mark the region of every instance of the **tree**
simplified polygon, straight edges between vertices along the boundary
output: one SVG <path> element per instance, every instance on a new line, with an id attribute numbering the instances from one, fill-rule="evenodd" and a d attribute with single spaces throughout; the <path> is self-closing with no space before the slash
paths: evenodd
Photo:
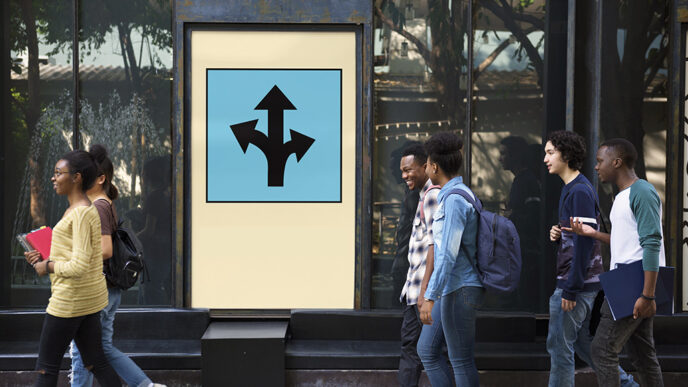
<path id="1" fill-rule="evenodd" d="M 38 50 L 39 43 L 53 45 L 54 49 L 46 55 L 72 51 L 74 26 L 73 3 L 79 1 L 80 9 L 79 27 L 80 55 L 81 59 L 99 49 L 106 41 L 107 34 L 117 30 L 129 91 L 128 100 L 135 95 L 142 96 L 147 76 L 158 77 L 155 65 L 161 65 L 160 58 L 150 56 L 151 68 L 141 68 L 144 42 L 163 48 L 172 48 L 171 15 L 171 0 L 130 0 L 125 3 L 115 0 L 10 0 L 10 49 L 15 52 L 28 51 L 27 80 L 27 92 L 13 94 L 12 102 L 24 116 L 28 138 L 33 138 L 37 135 L 36 126 L 41 112 L 39 55 Z M 31 176 L 31 215 L 34 225 L 45 225 L 45 200 L 39 188 L 44 182 L 38 180 L 38 170 L 43 163 L 41 159 L 43 153 L 29 156 L 29 172 Z M 134 150 L 131 162 L 133 187 L 140 166 L 136 157 L 138 148 L 145 144 L 143 129 L 136 126 L 133 143 Z M 137 60 L 131 33 L 136 30 L 141 34 L 142 39 Z M 21 65 L 11 63 L 13 71 L 21 73 Z"/>
<path id="2" fill-rule="evenodd" d="M 538 74 L 538 82 L 541 86 L 544 69 L 543 61 L 536 48 L 527 36 L 531 32 L 544 29 L 544 21 L 524 12 L 527 8 L 533 4 L 533 0 L 521 0 L 514 8 L 505 0 L 477 0 L 473 15 L 468 15 L 467 1 L 428 0 L 428 14 L 427 21 L 431 31 L 431 47 L 404 29 L 406 21 L 403 13 L 392 0 L 381 0 L 375 4 L 375 12 L 381 22 L 414 44 L 432 73 L 432 83 L 439 96 L 440 109 L 457 127 L 465 115 L 465 104 L 462 102 L 466 94 L 460 87 L 461 77 L 465 77 L 469 65 L 464 50 L 465 40 L 469 35 L 466 29 L 468 18 L 479 14 L 479 9 L 483 8 L 495 15 L 512 34 L 520 45 L 519 50 L 524 50 L 531 65 Z M 473 69 L 473 76 L 476 80 L 497 57 L 512 42 L 507 38 L 483 62 Z M 525 29 L 521 26 L 525 24 L 531 25 Z"/>
<path id="3" fill-rule="evenodd" d="M 632 142 L 638 151 L 638 159 L 635 169 L 639 177 L 646 178 L 646 171 L 643 141 L 646 131 L 643 125 L 643 105 L 649 87 L 655 83 L 649 95 L 655 96 L 660 95 L 665 96 L 667 91 L 666 81 L 657 83 L 655 79 L 665 65 L 668 49 L 668 29 L 670 13 L 669 1 L 663 0 L 635 1 L 631 0 L 605 0 L 605 17 L 603 21 L 602 90 L 602 101 L 604 114 L 601 114 L 601 125 L 603 136 L 609 138 L 623 137 Z M 625 31 L 625 40 L 618 42 L 619 31 Z M 651 48 L 658 41 L 658 47 Z"/>

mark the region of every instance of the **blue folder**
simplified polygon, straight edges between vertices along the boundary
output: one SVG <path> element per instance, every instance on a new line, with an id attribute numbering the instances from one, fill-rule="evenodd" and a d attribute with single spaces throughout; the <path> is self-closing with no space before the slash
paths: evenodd
<path id="1" fill-rule="evenodd" d="M 644 282 L 644 273 L 642 265 L 642 259 L 629 264 L 619 264 L 616 269 L 601 274 L 599 278 L 614 319 L 615 321 L 632 315 L 635 304 L 638 298 L 642 293 Z M 674 303 L 673 296 L 675 267 L 660 267 L 655 292 L 657 311 L 656 315 L 672 315 L 674 310 Z"/>

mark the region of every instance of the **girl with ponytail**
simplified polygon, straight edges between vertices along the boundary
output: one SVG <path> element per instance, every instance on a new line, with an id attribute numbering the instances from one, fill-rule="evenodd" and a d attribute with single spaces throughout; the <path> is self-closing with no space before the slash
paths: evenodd
<path id="1" fill-rule="evenodd" d="M 101 241 L 104 272 L 108 272 L 107 260 L 112 257 L 113 253 L 112 233 L 117 229 L 117 212 L 113 202 L 118 196 L 118 191 L 113 182 L 114 169 L 106 148 L 100 144 L 93 144 L 88 152 L 94 159 L 97 169 L 97 176 L 93 185 L 86 193 L 98 212 L 101 222 Z M 113 346 L 112 338 L 115 314 L 120 304 L 122 290 L 107 281 L 108 304 L 100 313 L 100 320 L 102 327 L 102 346 L 107 360 L 118 375 L 130 386 L 161 386 L 152 383 L 145 373 L 127 356 Z M 92 387 L 93 376 L 85 367 L 77 346 L 72 343 L 72 371 L 71 386 L 85 386 Z"/>
<path id="2" fill-rule="evenodd" d="M 32 265 L 38 275 L 50 275 L 51 291 L 39 343 L 39 351 L 36 369 L 39 375 L 35 386 L 57 386 L 61 360 L 71 341 L 75 342 L 83 353 L 86 364 L 102 387 L 121 386 L 118 376 L 108 363 L 101 344 L 100 312 L 108 303 L 106 283 L 102 273 L 102 253 L 99 239 L 100 229 L 99 213 L 88 198 L 87 191 L 94 185 L 97 175 L 97 167 L 92 156 L 83 150 L 75 150 L 65 154 L 56 162 L 51 180 L 57 194 L 67 198 L 69 206 L 60 220 L 53 229 L 49 257 L 42 257 L 37 251 L 25 252 L 27 263 Z"/>

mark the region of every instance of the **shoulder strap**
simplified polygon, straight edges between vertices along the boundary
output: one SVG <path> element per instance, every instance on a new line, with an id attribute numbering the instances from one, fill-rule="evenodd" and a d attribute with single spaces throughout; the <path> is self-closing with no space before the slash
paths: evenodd
<path id="1" fill-rule="evenodd" d="M 105 201 L 108 205 L 112 218 L 114 220 L 114 224 L 113 235 L 117 230 L 119 228 L 120 228 L 123 222 L 120 220 L 119 222 L 118 220 L 114 213 L 114 210 L 111 202 L 105 199 L 101 198 L 95 200 L 101 200 Z"/>
<path id="2" fill-rule="evenodd" d="M 575 184 L 572 188 L 580 184 L 583 184 L 589 188 L 593 195 L 592 194 L 594 201 L 595 199 L 595 206 L 596 210 L 600 216 L 601 224 L 601 228 L 603 228 L 605 233 L 609 233 L 608 229 L 607 229 L 604 215 L 599 204 L 597 196 L 592 186 L 586 182 L 579 182 Z M 569 190 L 564 198 L 564 202 L 568 196 L 571 192 L 571 190 Z"/>
<path id="3" fill-rule="evenodd" d="M 447 195 L 453 194 L 457 194 L 461 196 L 465 199 L 473 206 L 475 210 L 479 213 L 482 211 L 482 204 L 479 199 L 475 200 L 468 193 L 468 192 L 460 188 L 455 188 L 449 191 L 448 190 Z"/>
<path id="4" fill-rule="evenodd" d="M 431 190 L 436 189 L 440 189 L 440 185 L 431 185 L 426 191 L 424 195 L 423 196 L 423 200 L 419 201 L 420 211 L 421 220 L 426 224 L 427 224 L 426 219 L 425 221 L 424 206 L 424 201 L 427 195 Z"/>

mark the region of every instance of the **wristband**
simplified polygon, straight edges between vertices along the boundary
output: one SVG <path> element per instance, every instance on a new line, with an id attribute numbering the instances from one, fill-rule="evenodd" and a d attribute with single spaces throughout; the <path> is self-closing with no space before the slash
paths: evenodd
<path id="1" fill-rule="evenodd" d="M 46 273 L 49 274 L 50 274 L 49 267 L 49 263 L 52 262 L 49 258 L 46 262 Z"/>
<path id="2" fill-rule="evenodd" d="M 651 297 L 645 296 L 645 295 L 641 293 L 641 297 L 646 300 L 650 301 L 654 301 L 656 299 L 655 297 Z"/>

